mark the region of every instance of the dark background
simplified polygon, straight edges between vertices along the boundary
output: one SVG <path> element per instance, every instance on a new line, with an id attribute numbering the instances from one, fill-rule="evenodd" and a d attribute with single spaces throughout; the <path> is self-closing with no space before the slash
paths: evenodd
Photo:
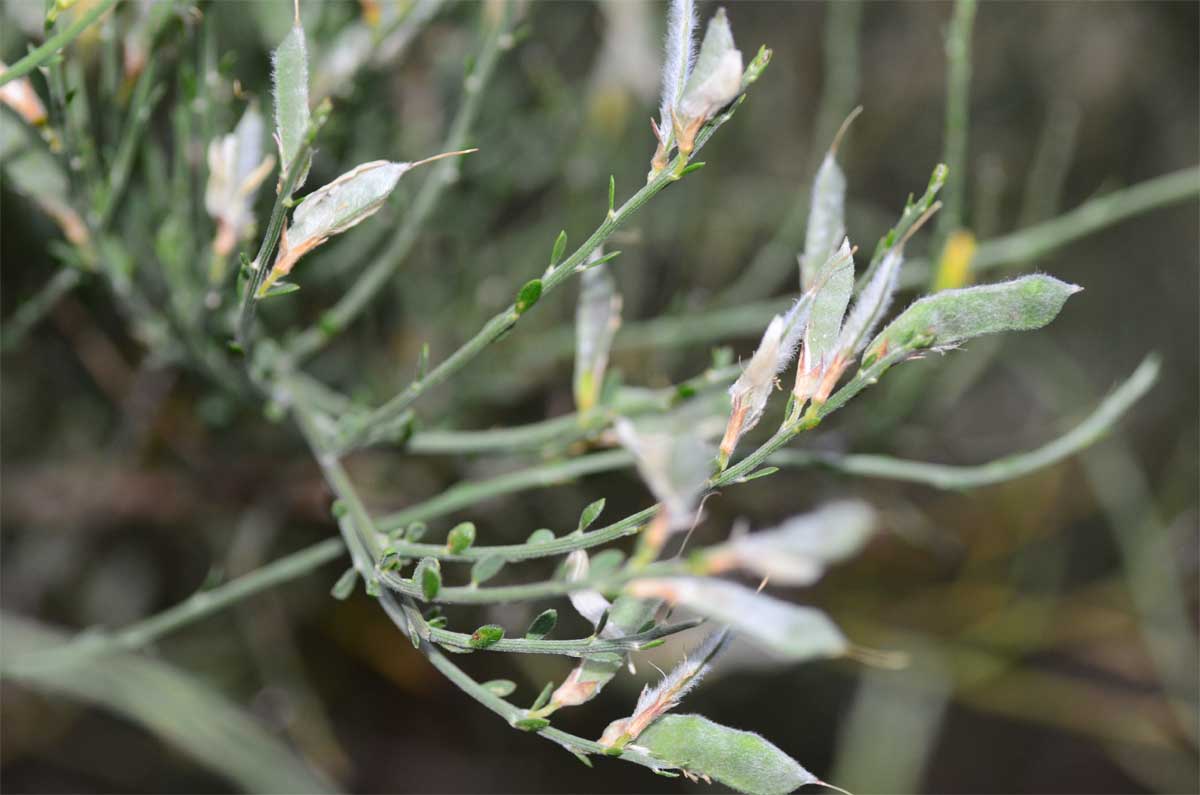
<path id="1" fill-rule="evenodd" d="M 1006 484 L 962 494 L 801 469 L 727 490 L 712 501 L 698 541 L 722 538 L 738 517 L 762 526 L 836 496 L 861 495 L 885 511 L 887 532 L 814 588 L 786 595 L 825 607 L 857 643 L 912 653 L 909 670 L 879 672 L 849 661 L 775 667 L 736 647 L 685 708 L 766 736 L 819 776 L 857 792 L 1196 792 L 1197 784 L 1195 643 L 1198 479 L 1197 202 L 1154 210 L 1003 273 L 1037 269 L 1084 286 L 1052 326 L 904 366 L 797 444 L 968 465 L 1037 446 L 1076 423 L 1151 350 L 1163 355 L 1163 378 L 1105 442 L 1080 457 Z M 193 373 L 157 366 L 131 338 L 102 286 L 89 283 L 67 299 L 3 365 L 2 583 L 3 609 L 62 627 L 119 626 L 169 607 L 201 588 L 333 534 L 327 490 L 292 426 L 268 422 L 259 406 L 236 403 Z M 653 146 L 645 119 L 657 114 L 657 72 L 610 80 L 597 64 L 606 18 L 592 3 L 532 3 L 526 38 L 502 63 L 486 97 L 473 155 L 394 283 L 347 335 L 314 363 L 315 375 L 375 403 L 408 382 L 423 340 L 438 361 L 541 270 L 559 228 L 580 242 L 601 218 L 609 172 L 622 198 L 640 186 Z M 152 651 L 242 703 L 347 790 L 366 792 L 679 792 L 711 789 L 604 759 L 589 771 L 554 745 L 510 729 L 439 676 L 362 593 L 341 604 L 327 595 L 341 568 L 336 563 L 162 639 Z M 1106 193 L 1198 162 L 1198 5 L 1194 3 L 983 2 L 975 26 L 965 220 L 980 240 L 1006 233 Z M 627 322 L 719 306 L 754 256 L 778 231 L 827 142 L 813 131 L 822 83 L 823 4 L 739 2 L 727 9 L 746 57 L 764 42 L 776 56 L 740 111 L 703 152 L 706 167 L 648 204 L 614 244 Z M 859 117 L 840 153 L 849 181 L 849 234 L 867 252 L 941 158 L 948 3 L 866 3 L 861 19 Z M 0 775 L 6 792 L 226 791 L 229 784 L 122 718 L 5 683 Z M 368 73 L 336 107 L 308 183 L 319 186 L 361 160 L 414 159 L 436 152 L 474 36 L 476 5 L 443 10 L 396 68 Z M 556 354 L 554 331 L 571 321 L 575 287 L 565 286 L 463 375 L 419 404 L 423 423 L 474 429 L 526 422 L 571 410 L 570 359 Z M 612 519 L 644 506 L 647 493 L 626 471 L 487 502 L 433 525 L 474 520 L 484 544 L 523 539 L 534 527 L 569 529 L 583 504 L 605 495 Z M 530 458 L 412 457 L 384 449 L 350 459 L 356 481 L 379 513 L 419 502 L 456 482 L 518 468 Z M 57 231 L 34 207 L 5 187 L 0 249 L 6 318 L 58 267 L 45 248 Z M 702 370 L 717 343 L 748 355 L 769 314 L 740 334 L 671 347 L 627 331 L 614 363 L 629 384 L 664 385 Z M 258 29 L 264 17 L 287 23 L 287 9 L 224 1 L 202 10 L 245 90 L 265 97 L 272 32 Z M 314 320 L 354 275 L 353 243 L 338 242 L 297 266 L 298 298 L 263 313 L 272 330 Z M 478 678 L 513 678 L 522 704 L 569 667 L 560 661 L 481 654 L 458 660 Z M 629 706 L 653 669 L 643 664 L 589 705 L 556 715 L 556 725 L 592 737 Z M 366 251 L 401 218 L 411 187 L 355 232 Z M 450 612 L 453 626 L 526 625 L 528 609 Z M 622 62 L 657 56 L 660 7 L 647 6 L 644 42 L 622 41 Z M 334 2 L 331 11 L 305 6 L 305 23 L 318 42 L 358 7 Z M 794 290 L 794 260 L 782 258 L 774 281 L 748 290 L 741 304 Z M 21 55 L 21 36 L 10 28 L 3 38 L 7 63 Z M 666 667 L 681 651 L 671 645 L 650 658 Z M 170 124 L 156 116 L 153 139 L 169 139 Z M 159 178 L 140 163 L 133 184 Z M 924 257 L 928 233 L 910 247 Z"/>

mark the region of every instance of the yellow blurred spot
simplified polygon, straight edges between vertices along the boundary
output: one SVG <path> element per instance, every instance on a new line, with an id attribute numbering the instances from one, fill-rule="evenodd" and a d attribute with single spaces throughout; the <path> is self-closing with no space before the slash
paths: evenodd
<path id="1" fill-rule="evenodd" d="M 381 18 L 381 10 L 378 0 L 360 0 L 363 20 L 369 27 L 374 28 L 378 26 Z"/>
<path id="2" fill-rule="evenodd" d="M 614 140 L 623 132 L 632 108 L 631 98 L 626 90 L 617 86 L 609 86 L 596 89 L 590 98 L 588 110 L 588 128 L 599 131 L 602 136 Z"/>
<path id="3" fill-rule="evenodd" d="M 970 266 L 977 247 L 976 239 L 972 233 L 966 230 L 961 230 L 951 235 L 945 245 L 932 288 L 933 292 L 961 287 L 970 282 Z"/>

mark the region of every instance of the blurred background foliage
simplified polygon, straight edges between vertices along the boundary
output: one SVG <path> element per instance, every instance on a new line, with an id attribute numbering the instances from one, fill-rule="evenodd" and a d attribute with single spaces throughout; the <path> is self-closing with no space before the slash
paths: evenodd
<path id="1" fill-rule="evenodd" d="M 802 597 L 826 608 L 858 643 L 912 654 L 905 671 L 870 670 L 848 661 L 780 667 L 735 649 L 688 705 L 724 723 L 761 732 L 822 777 L 857 792 L 1189 792 L 1197 789 L 1197 727 L 1198 225 L 1195 195 L 979 278 L 1039 269 L 1087 288 L 1049 328 L 906 365 L 800 443 L 807 447 L 970 465 L 1036 446 L 1071 427 L 1150 350 L 1163 354 L 1163 378 L 1105 441 L 1080 456 L 1010 483 L 959 493 L 800 468 L 710 498 L 701 537 L 717 540 L 741 517 L 761 526 L 840 495 L 858 494 L 884 510 L 888 532 Z M 168 636 L 80 682 L 71 700 L 5 682 L 0 774 L 6 791 L 221 791 L 255 784 L 253 768 L 276 770 L 279 790 L 325 784 L 360 792 L 677 792 L 708 788 L 602 760 L 590 771 L 552 745 L 509 729 L 437 675 L 367 596 L 332 601 L 333 565 Z M 1 587 L 4 609 L 42 625 L 5 622 L 2 643 L 47 643 L 73 628 L 123 625 L 333 533 L 327 488 L 297 435 L 195 371 L 147 352 L 99 280 L 83 278 L 3 361 Z M 793 294 L 810 177 L 842 117 L 858 102 L 865 108 L 839 152 L 849 179 L 848 231 L 868 251 L 942 157 L 948 3 L 737 3 L 729 11 L 740 48 L 773 47 L 776 57 L 735 119 L 704 150 L 705 169 L 661 196 L 618 235 L 613 269 L 626 303 L 614 364 L 626 383 L 664 387 L 704 369 L 718 344 L 747 356 L 782 295 Z M 654 145 L 646 123 L 656 107 L 662 8 L 657 3 L 529 3 L 520 39 L 487 86 L 459 181 L 446 192 L 395 277 L 365 315 L 313 361 L 312 373 L 375 404 L 411 380 L 424 342 L 437 362 L 509 301 L 516 287 L 541 271 L 560 228 L 579 241 L 603 216 L 610 172 L 622 197 L 641 186 Z M 973 35 L 965 226 L 982 241 L 1043 221 L 1101 194 L 1197 164 L 1200 16 L 1195 2 L 1003 3 L 982 3 Z M 212 228 L 201 214 L 193 227 L 163 228 L 163 208 L 179 201 L 178 170 L 200 175 L 183 192 L 202 190 L 206 141 L 232 128 L 249 96 L 269 107 L 269 53 L 289 26 L 289 2 L 175 3 L 146 53 L 164 87 L 134 161 L 115 229 L 151 273 Z M 414 160 L 439 150 L 477 43 L 479 4 L 442 5 L 394 61 L 324 85 L 321 63 L 338 33 L 381 12 L 374 3 L 304 0 L 317 88 L 335 98 L 308 184 L 320 185 L 366 159 Z M 417 408 L 422 427 L 489 428 L 570 412 L 572 287 L 539 305 L 512 334 Z M 423 181 L 415 174 L 376 218 L 303 260 L 293 277 L 303 290 L 263 306 L 263 322 L 275 332 L 313 323 L 393 234 Z M 580 506 L 603 495 L 614 517 L 644 507 L 645 491 L 629 471 L 494 499 L 436 524 L 471 519 L 488 544 L 523 540 L 534 527 L 573 528 Z M 525 467 L 539 456 L 412 456 L 386 447 L 358 454 L 348 464 L 375 512 L 409 507 L 455 483 Z M 7 182 L 3 186 L 1 317 L 9 318 L 56 273 L 56 225 Z M 76 42 L 69 53 L 96 92 L 116 41 L 133 29 L 143 8 L 129 2 Z M 525 655 L 473 655 L 462 664 L 478 678 L 513 678 L 530 697 L 569 663 Z M 563 728 L 593 737 L 629 704 L 653 669 L 644 664 L 587 708 L 562 714 Z M 7 0 L 0 41 L 6 62 L 18 60 L 44 12 L 38 0 Z M 121 75 L 115 103 L 93 104 L 87 130 L 98 148 L 117 148 L 134 81 Z M 524 625 L 532 606 L 458 611 L 463 622 Z M 197 684 L 245 708 L 230 717 L 188 701 Z M 237 743 L 232 720 L 265 725 L 269 744 Z M 208 731 L 235 741 L 200 752 L 193 745 Z M 646 656 L 664 666 L 680 654 L 674 643 Z M 913 240 L 911 254 L 936 258 L 926 234 Z"/>

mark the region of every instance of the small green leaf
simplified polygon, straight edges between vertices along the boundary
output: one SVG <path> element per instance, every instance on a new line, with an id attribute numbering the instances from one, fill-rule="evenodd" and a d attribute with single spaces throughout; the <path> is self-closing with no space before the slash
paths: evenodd
<path id="1" fill-rule="evenodd" d="M 423 379 L 427 371 L 430 357 L 430 347 L 428 342 L 423 343 L 418 357 L 418 361 L 416 371 L 416 380 L 419 381 Z"/>
<path id="2" fill-rule="evenodd" d="M 420 561 L 413 575 L 413 580 L 421 589 L 424 598 L 428 601 L 434 600 L 440 591 L 442 582 L 440 562 L 436 558 L 426 557 Z"/>
<path id="3" fill-rule="evenodd" d="M 608 191 L 608 211 L 610 215 L 614 212 L 615 200 L 615 177 L 611 174 Z"/>
<path id="4" fill-rule="evenodd" d="M 579 269 L 584 270 L 590 270 L 613 260 L 622 254 L 621 250 L 615 250 L 597 257 L 582 264 Z"/>
<path id="5" fill-rule="evenodd" d="M 476 529 L 473 523 L 469 522 L 463 522 L 455 526 L 449 533 L 446 545 L 446 550 L 451 554 L 460 554 L 472 546 L 475 540 L 476 534 Z"/>
<path id="6" fill-rule="evenodd" d="M 448 619 L 444 616 L 438 615 L 428 620 L 427 624 L 430 628 L 439 629 L 445 629 L 448 625 Z"/>
<path id="7" fill-rule="evenodd" d="M 637 743 L 648 750 L 651 755 L 677 769 L 696 775 L 708 776 L 725 785 L 741 792 L 763 795 L 784 795 L 806 785 L 819 782 L 817 778 L 777 747 L 759 735 L 717 724 L 700 715 L 665 715 L 653 723 L 639 736 Z"/>
<path id="8" fill-rule="evenodd" d="M 469 640 L 469 644 L 472 648 L 479 649 L 485 649 L 494 645 L 504 637 L 504 632 L 503 628 L 497 625 L 489 624 L 480 627 L 473 632 Z"/>
<path id="9" fill-rule="evenodd" d="M 644 651 L 652 649 L 662 645 L 666 642 L 666 638 L 658 638 L 653 640 L 642 643 L 638 648 L 639 651 Z"/>
<path id="10" fill-rule="evenodd" d="M 593 768 L 593 764 L 586 754 L 582 753 L 578 751 L 571 750 L 571 753 L 582 763 L 589 768 Z"/>
<path id="11" fill-rule="evenodd" d="M 562 230 L 557 237 L 553 245 L 550 261 L 550 267 L 553 268 L 561 259 L 565 251 L 567 245 L 568 239 L 566 232 Z"/>
<path id="12" fill-rule="evenodd" d="M 300 285 L 293 283 L 280 281 L 276 281 L 264 295 L 256 300 L 263 300 L 269 298 L 281 296 L 295 292 L 301 289 Z"/>
<path id="13" fill-rule="evenodd" d="M 372 597 L 377 598 L 380 596 L 381 590 L 380 584 L 378 578 L 374 577 L 371 577 L 365 580 L 365 589 L 367 594 Z"/>
<path id="14" fill-rule="evenodd" d="M 549 700 L 554 689 L 554 684 L 552 681 L 546 683 L 542 690 L 529 709 L 531 712 L 536 711 L 544 707 Z"/>
<path id="15" fill-rule="evenodd" d="M 602 498 L 591 503 L 582 511 L 577 528 L 577 532 L 582 533 L 599 517 L 605 506 L 605 499 Z"/>
<path id="16" fill-rule="evenodd" d="M 679 172 L 679 176 L 682 177 L 701 169 L 706 165 L 706 161 L 700 161 L 696 162 L 690 163 Z"/>
<path id="17" fill-rule="evenodd" d="M 513 726 L 523 731 L 534 732 L 538 731 L 550 725 L 550 720 L 543 718 L 525 718 L 516 721 Z"/>
<path id="18" fill-rule="evenodd" d="M 513 681 L 504 679 L 497 679 L 483 683 L 482 686 L 498 697 L 505 698 L 513 693 L 516 689 L 516 685 Z"/>
<path id="19" fill-rule="evenodd" d="M 551 608 L 544 611 L 537 616 L 530 625 L 526 633 L 525 637 L 532 640 L 540 640 L 544 638 L 552 632 L 556 625 L 557 619 L 557 614 L 556 610 Z"/>
<path id="20" fill-rule="evenodd" d="M 502 570 L 506 562 L 504 558 L 499 555 L 492 554 L 480 559 L 472 566 L 471 573 L 471 582 L 477 585 L 481 584 L 491 579 Z"/>
<path id="21" fill-rule="evenodd" d="M 514 311 L 520 316 L 539 301 L 542 292 L 543 286 L 540 279 L 533 279 L 526 283 L 519 292 L 514 307 Z"/>
<path id="22" fill-rule="evenodd" d="M 547 528 L 541 528 L 532 532 L 526 541 L 526 544 L 534 545 L 546 543 L 554 540 L 555 536 L 553 531 Z"/>
<path id="23" fill-rule="evenodd" d="M 336 519 L 341 519 L 348 513 L 348 507 L 344 500 L 338 499 L 331 504 L 331 514 Z"/>
<path id="24" fill-rule="evenodd" d="M 774 474 L 779 471 L 779 467 L 770 466 L 759 469 L 743 477 L 738 480 L 739 483 L 744 483 Z"/>
<path id="25" fill-rule="evenodd" d="M 404 532 L 404 536 L 405 540 L 411 543 L 418 543 L 425 535 L 428 529 L 426 524 L 422 522 L 413 522 L 407 526 Z"/>
<path id="26" fill-rule="evenodd" d="M 336 599 L 341 600 L 345 600 L 352 594 L 357 578 L 357 570 L 352 566 L 345 571 L 337 580 L 331 590 L 331 595 Z"/>

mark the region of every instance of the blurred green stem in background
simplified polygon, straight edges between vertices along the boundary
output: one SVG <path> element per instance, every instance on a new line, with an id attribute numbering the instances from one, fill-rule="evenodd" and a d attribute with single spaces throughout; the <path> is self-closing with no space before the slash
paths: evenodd
<path id="1" fill-rule="evenodd" d="M 951 234 L 963 227 L 963 202 L 966 188 L 971 68 L 971 42 L 976 6 L 975 0 L 956 0 L 953 14 L 946 40 L 947 80 L 942 162 L 948 166 L 949 172 L 944 188 L 941 192 L 942 210 L 937 218 L 931 251 L 940 252 Z"/>
<path id="2" fill-rule="evenodd" d="M 48 39 L 40 46 L 19 60 L 0 75 L 0 87 L 13 80 L 23 77 L 49 61 L 94 23 L 115 4 L 117 0 L 100 0 L 95 5 L 75 20 L 66 28 Z"/>
<path id="3" fill-rule="evenodd" d="M 14 661 L 42 659 L 43 649 L 63 649 L 63 636 L 33 621 L 0 613 L 0 631 L 4 637 L 5 655 L 0 668 L 5 678 L 112 710 L 142 725 L 218 775 L 227 778 L 248 792 L 334 792 L 333 785 L 315 772 L 255 718 L 217 692 L 198 682 L 196 677 L 155 659 L 112 650 L 102 658 L 88 657 L 86 676 L 74 668 L 36 665 L 9 665 Z"/>
<path id="4" fill-rule="evenodd" d="M 462 165 L 455 160 L 447 159 L 437 163 L 426 177 L 412 205 L 406 208 L 402 220 L 384 251 L 363 272 L 332 308 L 323 315 L 319 324 L 300 333 L 286 345 L 287 355 L 297 360 L 303 360 L 319 352 L 330 340 L 358 317 L 403 263 L 430 218 L 446 188 L 452 184 Z M 490 25 L 485 22 L 487 30 L 472 69 L 463 82 L 464 98 L 450 126 L 441 151 L 456 151 L 465 148 L 490 81 L 502 53 L 510 47 L 513 35 L 508 21 L 509 7 L 504 4 L 505 19 Z"/>
<path id="5" fill-rule="evenodd" d="M 860 0 L 843 0 L 824 5 L 825 21 L 822 40 L 822 88 L 811 139 L 809 157 L 791 204 L 770 240 L 757 251 L 748 266 L 739 270 L 734 280 L 715 297 L 715 306 L 735 306 L 771 293 L 796 272 L 792 267 L 797 251 L 802 250 L 811 197 L 811 180 L 840 126 L 856 105 L 860 89 L 861 25 L 864 3 Z"/>

